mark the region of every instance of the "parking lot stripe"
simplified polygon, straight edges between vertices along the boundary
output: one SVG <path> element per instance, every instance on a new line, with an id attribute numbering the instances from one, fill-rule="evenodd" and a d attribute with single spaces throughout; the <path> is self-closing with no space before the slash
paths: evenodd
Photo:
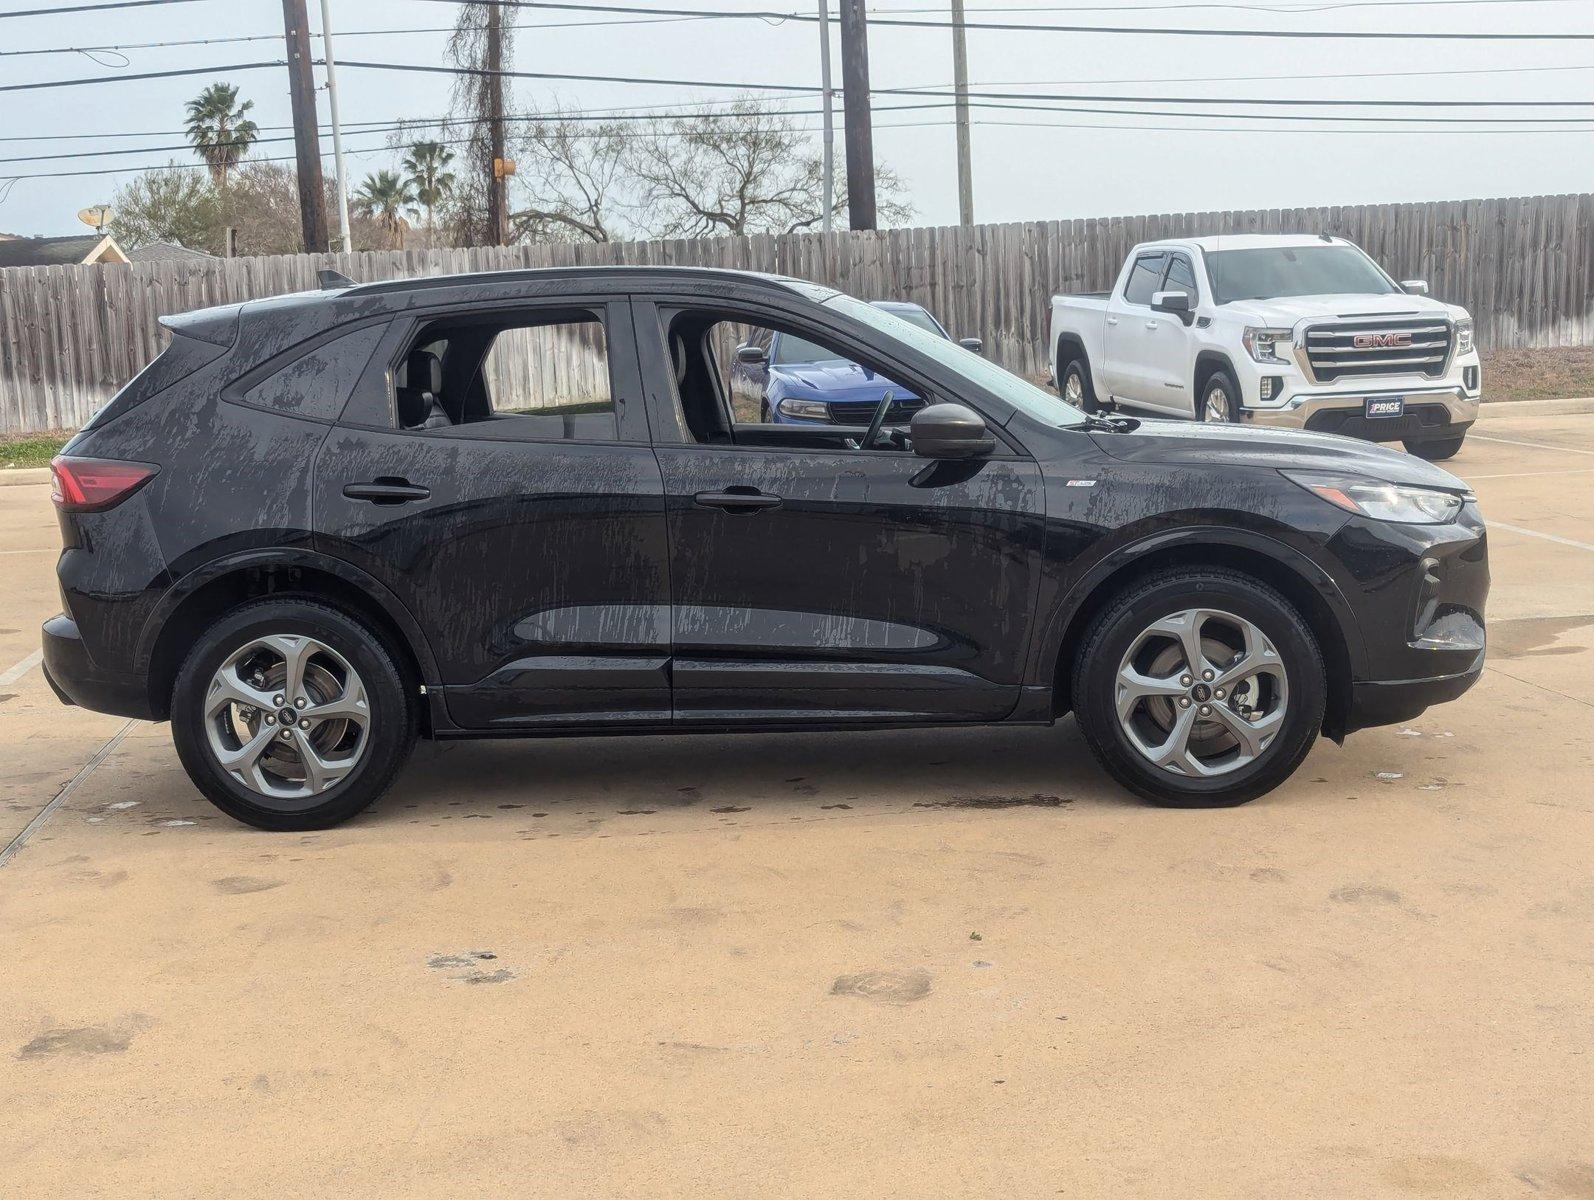
<path id="1" fill-rule="evenodd" d="M 1472 434 L 1471 438 L 1475 440 L 1517 446 L 1585 455 L 1594 456 L 1594 450 L 1575 448 L 1542 443 L 1523 441 L 1478 434 Z"/>
<path id="2" fill-rule="evenodd" d="M 1538 538 L 1559 544 L 1588 551 L 1594 552 L 1594 544 L 1536 531 L 1496 520 L 1487 521 L 1489 527 L 1502 529 L 1527 536 Z"/>
<path id="3" fill-rule="evenodd" d="M 121 743 L 137 722 L 129 718 L 124 724 L 79 770 L 60 790 L 44 808 L 39 811 L 4 849 L 0 849 L 0 868 L 4 867 L 31 837 L 70 796 Z"/>
<path id="4" fill-rule="evenodd" d="M 1572 474 L 1594 474 L 1594 468 L 1567 468 L 1556 470 L 1533 471 L 1480 475 L 1468 475 L 1468 481 L 1526 478 L 1544 476 L 1558 476 Z"/>
<path id="5" fill-rule="evenodd" d="M 42 661 L 42 649 L 34 651 L 0 675 L 0 687 L 9 686 L 17 681 Z"/>

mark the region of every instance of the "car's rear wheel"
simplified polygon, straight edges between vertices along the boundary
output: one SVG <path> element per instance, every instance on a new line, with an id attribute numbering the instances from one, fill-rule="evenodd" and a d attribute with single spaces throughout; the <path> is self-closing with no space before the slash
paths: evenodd
<path id="1" fill-rule="evenodd" d="M 309 600 L 275 599 L 250 603 L 221 618 L 201 635 L 178 673 L 172 700 L 173 737 L 181 762 L 200 791 L 226 813 L 250 825 L 273 831 L 325 828 L 361 812 L 385 791 L 410 753 L 420 716 L 391 652 L 373 632 L 343 612 Z"/>
<path id="2" fill-rule="evenodd" d="M 1241 804 L 1274 789 L 1294 772 L 1318 736 L 1325 707 L 1326 679 L 1322 656 L 1310 629 L 1285 597 L 1255 578 L 1222 569 L 1181 569 L 1159 574 L 1130 587 L 1098 615 L 1082 643 L 1072 679 L 1075 715 L 1096 758 L 1117 781 L 1142 798 L 1167 806 L 1210 807 Z"/>
<path id="3" fill-rule="evenodd" d="M 1059 377 L 1058 390 L 1062 399 L 1072 406 L 1086 413 L 1097 413 L 1102 407 L 1095 395 L 1088 363 L 1081 357 L 1075 357 L 1067 361 Z"/>
<path id="4" fill-rule="evenodd" d="M 1445 461 L 1455 456 L 1463 446 L 1465 435 L 1459 437 L 1420 441 L 1404 441 L 1403 445 L 1407 452 L 1428 461 Z"/>

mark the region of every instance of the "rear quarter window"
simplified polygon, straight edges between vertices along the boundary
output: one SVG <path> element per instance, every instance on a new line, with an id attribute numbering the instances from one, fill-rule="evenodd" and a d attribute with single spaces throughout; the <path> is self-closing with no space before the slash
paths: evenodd
<path id="1" fill-rule="evenodd" d="M 319 420 L 336 420 L 386 331 L 387 325 L 379 323 L 362 327 L 327 341 L 285 364 L 263 379 L 251 385 L 236 397 L 240 402 L 251 406 Z"/>

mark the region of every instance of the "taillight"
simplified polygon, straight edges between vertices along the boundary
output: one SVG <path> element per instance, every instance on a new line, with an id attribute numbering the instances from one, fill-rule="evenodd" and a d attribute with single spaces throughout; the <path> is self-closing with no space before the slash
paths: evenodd
<path id="1" fill-rule="evenodd" d="M 53 483 L 52 498 L 55 504 L 65 512 L 91 512 L 102 511 L 118 505 L 156 474 L 160 468 L 149 464 L 58 455 L 51 462 Z"/>

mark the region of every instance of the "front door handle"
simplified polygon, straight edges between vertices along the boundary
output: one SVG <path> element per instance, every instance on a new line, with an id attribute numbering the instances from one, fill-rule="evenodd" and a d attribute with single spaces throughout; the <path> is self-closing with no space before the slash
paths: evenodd
<path id="1" fill-rule="evenodd" d="M 722 491 L 697 493 L 694 497 L 694 503 L 702 507 L 721 509 L 732 514 L 749 515 L 765 509 L 775 508 L 782 504 L 782 498 L 760 492 L 755 488 L 740 489 L 733 487 Z"/>
<path id="2" fill-rule="evenodd" d="M 1157 330 L 1160 326 L 1160 322 L 1156 320 L 1147 320 L 1144 327 L 1148 330 Z"/>
<path id="3" fill-rule="evenodd" d="M 428 499 L 431 493 L 427 487 L 412 484 L 407 480 L 400 478 L 381 477 L 376 480 L 363 483 L 347 484 L 341 491 L 346 498 L 365 501 L 380 505 L 394 505 Z"/>
<path id="4" fill-rule="evenodd" d="M 1106 318 L 1106 324 L 1109 326 L 1115 326 L 1119 324 L 1118 318 L 1110 316 Z"/>

